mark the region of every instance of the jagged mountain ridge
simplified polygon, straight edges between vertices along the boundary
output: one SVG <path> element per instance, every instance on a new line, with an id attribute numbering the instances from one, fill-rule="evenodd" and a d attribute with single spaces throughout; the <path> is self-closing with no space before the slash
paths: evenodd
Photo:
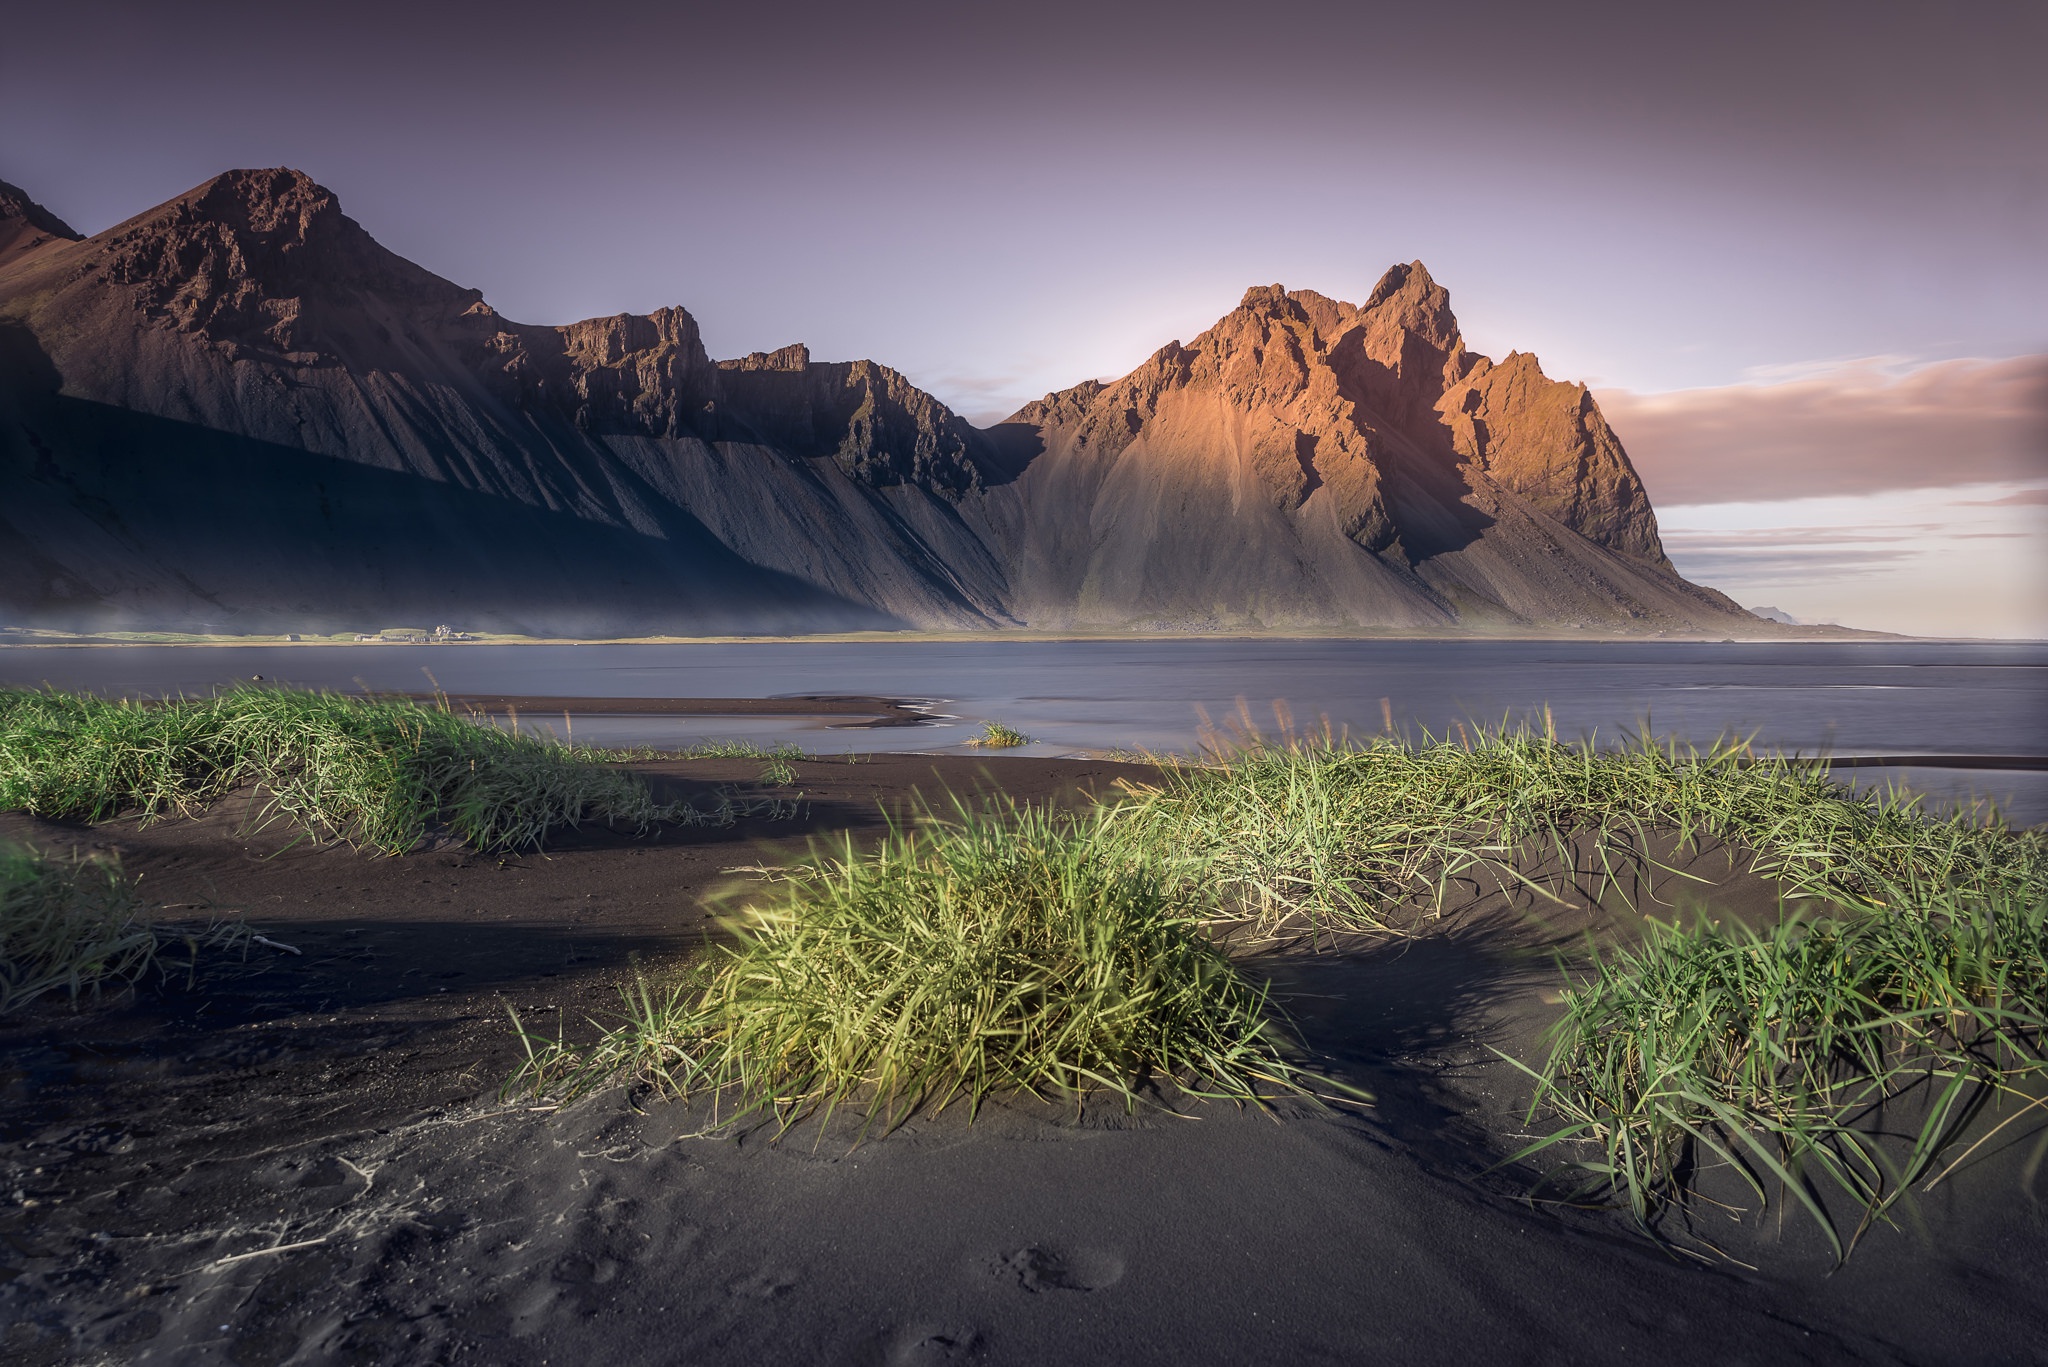
<path id="1" fill-rule="evenodd" d="M 1566 619 L 1608 625 L 1721 616 L 1734 605 L 1677 577 L 1664 554 L 1646 493 L 1585 387 L 1547 380 L 1531 356 L 1517 353 L 1498 365 L 1464 348 L 1446 294 L 1417 263 L 1390 269 L 1363 306 L 1273 286 L 1250 289 L 1238 308 L 1188 346 L 1173 342 L 1119 382 L 1088 382 L 1025 407 L 1004 426 L 1030 433 L 1044 448 L 1019 482 L 1026 510 L 1009 529 L 1014 609 L 1036 620 L 1085 620 L 1106 602 L 1133 603 L 1166 622 L 1308 626 L 1328 620 L 1338 603 L 1354 623 L 1421 627 Z"/>
<path id="2" fill-rule="evenodd" d="M 384 250 L 308 178 L 284 171 L 231 173 L 89 240 L 45 242 L 0 273 L 0 346 L 6 346 L 10 496 L 0 507 L 14 552 L 0 567 L 0 591 L 11 606 L 58 617 L 105 611 L 186 621 L 379 620 L 421 612 L 528 629 L 589 629 L 804 630 L 904 624 L 970 626 L 1001 620 L 999 569 L 948 499 L 893 473 L 932 469 L 934 490 L 959 483 L 957 420 L 884 367 L 778 377 L 850 423 L 831 461 L 808 460 L 767 446 L 755 431 L 786 416 L 730 403 L 690 316 L 681 308 L 545 328 L 503 320 L 482 298 Z M 139 454 L 174 451 L 192 479 Z"/>
<path id="3" fill-rule="evenodd" d="M 1497 365 L 1464 351 L 1445 295 L 1418 265 L 1394 269 L 1363 306 L 1265 288 L 1187 348 L 1172 344 L 1123 380 L 1056 393 L 984 433 L 883 364 L 814 362 L 802 346 L 715 363 L 683 308 L 544 327 L 505 320 L 481 297 L 386 250 L 300 172 L 235 171 L 88 239 L 7 185 L 0 188 L 0 603 L 16 620 L 132 620 L 233 629 L 378 622 L 420 614 L 525 630 L 697 632 L 1032 625 L 1445 626 L 1558 621 L 1687 627 L 1742 616 L 1731 602 L 1681 581 L 1665 561 L 1642 486 L 1582 387 L 1553 384 L 1521 355 Z"/>

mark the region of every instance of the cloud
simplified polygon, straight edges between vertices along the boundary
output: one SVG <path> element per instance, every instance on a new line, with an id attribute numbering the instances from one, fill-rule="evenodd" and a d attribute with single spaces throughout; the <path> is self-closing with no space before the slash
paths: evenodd
<path id="1" fill-rule="evenodd" d="M 2023 490 L 2001 498 L 1986 500 L 1959 500 L 1952 506 L 1967 507 L 2038 506 L 2048 506 L 2048 487 Z"/>
<path id="2" fill-rule="evenodd" d="M 1752 385 L 1775 385 L 1788 382 L 1832 379 L 1850 370 L 1865 373 L 1875 373 L 1889 379 L 1898 379 L 1920 367 L 1921 362 L 1912 356 L 1884 355 L 1840 357 L 1787 363 L 1746 366 L 1742 372 L 1745 381 Z"/>
<path id="3" fill-rule="evenodd" d="M 1919 555 L 1925 529 L 1888 525 L 1875 527 L 1781 527 L 1733 530 L 1668 530 L 1662 535 L 1668 551 L 1687 577 L 1728 588 L 1778 582 L 1790 574 L 1808 582 L 1848 578 L 1911 561 Z"/>
<path id="4" fill-rule="evenodd" d="M 1741 602 L 1772 603 L 1806 621 L 1834 621 L 1913 634 L 2048 639 L 2048 507 L 2026 486 L 1987 484 L 1953 490 L 1944 498 L 1913 489 L 1764 502 L 1671 504 L 1659 509 L 1664 543 L 1680 573 L 1734 594 Z"/>
<path id="5" fill-rule="evenodd" d="M 1901 371 L 1896 357 L 1877 357 L 1816 367 L 1776 367 L 1794 379 L 1642 395 L 1622 389 L 1595 395 L 1657 504 L 1744 503 L 1981 483 L 2048 479 L 2048 355 L 1996 360 L 1952 360 Z M 2021 494 L 2012 502 L 2037 503 L 2038 497 Z"/>

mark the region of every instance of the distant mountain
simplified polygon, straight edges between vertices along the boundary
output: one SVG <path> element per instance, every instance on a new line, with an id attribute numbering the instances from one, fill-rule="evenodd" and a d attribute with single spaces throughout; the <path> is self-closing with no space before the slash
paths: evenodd
<path id="1" fill-rule="evenodd" d="M 172 625 L 222 630 L 339 629 L 418 617 L 479 627 L 558 632 L 787 632 L 874 627 L 1509 627 L 1540 624 L 1723 630 L 1755 619 L 1670 568 L 1642 485 L 1584 387 L 1551 382 L 1525 354 L 1495 364 L 1464 349 L 1445 293 L 1418 264 L 1392 269 L 1362 307 L 1265 286 L 1188 347 L 1174 342 L 1125 379 L 1055 393 L 982 432 L 883 364 L 813 362 L 802 345 L 714 363 L 682 308 L 544 327 L 505 320 L 480 297 L 385 250 L 301 173 L 235 171 L 87 240 L 18 191 L 0 184 L 0 614 L 19 623 Z"/>
<path id="2" fill-rule="evenodd" d="M 1087 383 L 1025 407 L 997 432 L 1018 431 L 1039 453 L 1023 468 L 1002 541 L 1013 584 L 1012 609 L 1035 621 L 1143 620 L 1216 626 L 1348 624 L 1440 627 L 1564 621 L 1606 627 L 1707 623 L 1741 612 L 1729 599 L 1681 580 L 1664 556 L 1649 499 L 1585 387 L 1546 380 L 1533 357 L 1517 353 L 1498 365 L 1465 349 L 1445 292 L 1419 263 L 1392 268 L 1361 307 L 1277 286 L 1250 289 L 1237 309 L 1187 347 L 1174 342 L 1115 384 Z"/>
<path id="3" fill-rule="evenodd" d="M 1805 625 L 1800 620 L 1776 606 L 1755 606 L 1747 609 L 1754 616 L 1769 621 L 1792 626 Z"/>

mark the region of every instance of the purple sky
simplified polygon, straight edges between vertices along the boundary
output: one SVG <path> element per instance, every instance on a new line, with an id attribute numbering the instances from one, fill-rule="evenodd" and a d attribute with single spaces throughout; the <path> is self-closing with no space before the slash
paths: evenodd
<path id="1" fill-rule="evenodd" d="M 384 243 L 534 323 L 682 303 L 720 356 L 805 340 L 819 358 L 882 358 L 978 421 L 1087 376 L 1122 373 L 1168 339 L 1192 337 L 1258 281 L 1359 298 L 1389 263 L 1420 257 L 1449 289 L 1475 348 L 1535 350 L 1549 373 L 1639 393 L 1742 386 L 1876 357 L 1897 372 L 1930 362 L 2048 352 L 2048 4 L 1397 4 L 547 4 L 138 4 L 69 0 L 8 17 L 0 34 L 0 174 L 90 233 L 232 166 L 291 165 L 311 173 Z"/>

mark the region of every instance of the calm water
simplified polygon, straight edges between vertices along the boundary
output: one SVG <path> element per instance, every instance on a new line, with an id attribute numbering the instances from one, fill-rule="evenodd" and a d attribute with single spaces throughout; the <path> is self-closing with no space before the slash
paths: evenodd
<path id="1" fill-rule="evenodd" d="M 1225 723 L 1244 706 L 1270 732 L 1278 700 L 1300 726 L 1378 733 L 1390 714 L 1396 726 L 1443 731 L 1456 723 L 1539 717 L 1547 704 L 1561 734 L 1613 736 L 1640 729 L 1703 742 L 1728 733 L 1754 736 L 1761 745 L 1813 753 L 2048 755 L 2048 644 L 1706 644 L 1607 642 L 1165 640 L 1137 642 L 912 642 L 701 645 L 0 648 L 0 682 L 134 695 L 203 691 L 251 675 L 324 688 L 422 691 L 430 674 L 447 692 L 609 697 L 756 697 L 844 692 L 932 700 L 942 720 L 929 727 L 847 731 L 811 719 L 575 717 L 544 723 L 592 743 L 681 744 L 722 735 L 796 741 L 810 751 L 949 749 L 989 718 L 999 718 L 1033 735 L 1043 755 L 1120 747 L 1186 750 L 1199 743 L 1204 716 Z M 1988 796 L 2010 803 L 2018 820 L 2048 820 L 2048 774 L 1914 769 L 1913 785 L 1946 798 Z M 1866 782 L 1898 779 L 1899 771 L 1858 771 Z"/>

